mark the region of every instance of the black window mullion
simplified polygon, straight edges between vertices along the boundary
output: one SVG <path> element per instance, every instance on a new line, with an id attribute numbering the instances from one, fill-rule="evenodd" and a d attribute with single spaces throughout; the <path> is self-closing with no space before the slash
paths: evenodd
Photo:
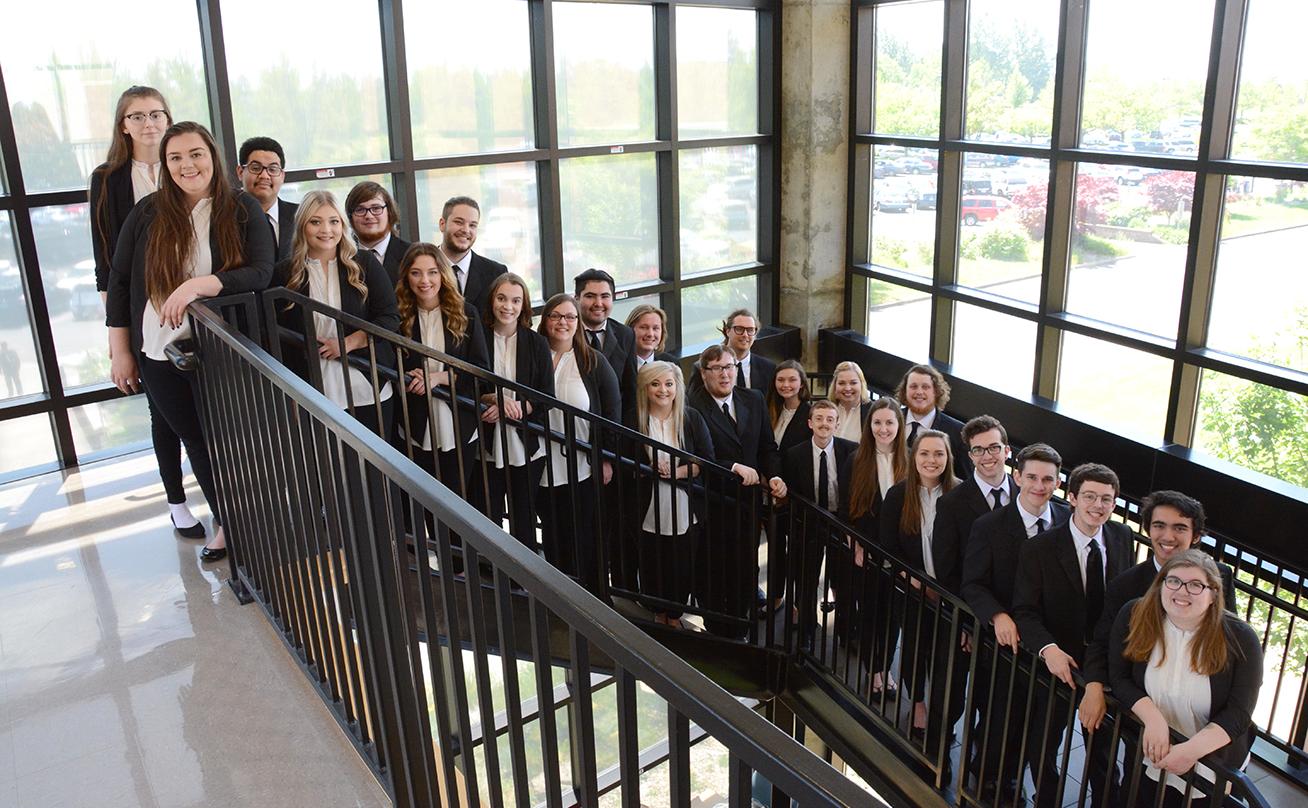
<path id="1" fill-rule="evenodd" d="M 403 10 L 403 0 L 379 0 L 379 14 L 384 84 L 385 88 L 391 159 L 399 164 L 391 177 L 400 208 L 406 215 L 402 216 L 404 236 L 415 241 L 422 235 L 419 230 L 419 211 L 416 191 L 417 179 L 413 165 L 414 155 Z M 438 240 L 436 236 L 427 233 L 428 240 Z"/>
<path id="2" fill-rule="evenodd" d="M 220 0 L 197 0 L 200 35 L 212 128 L 220 152 L 224 154 L 233 173 L 237 164 L 238 148 L 234 127 L 234 119 L 221 15 Z"/>
<path id="3" fill-rule="evenodd" d="M 566 290 L 564 274 L 560 176 L 557 119 L 557 88 L 554 61 L 552 0 L 530 0 L 530 32 L 536 148 L 546 155 L 537 164 L 538 201 L 543 299 Z"/>
<path id="4" fill-rule="evenodd" d="M 674 5 L 654 6 L 654 44 L 656 123 L 656 139 L 670 143 L 670 150 L 656 154 L 657 207 L 659 212 L 660 279 L 673 283 L 673 294 L 665 301 L 676 342 L 680 346 L 681 294 L 679 169 L 680 163 L 677 98 L 676 34 L 676 10 Z"/>

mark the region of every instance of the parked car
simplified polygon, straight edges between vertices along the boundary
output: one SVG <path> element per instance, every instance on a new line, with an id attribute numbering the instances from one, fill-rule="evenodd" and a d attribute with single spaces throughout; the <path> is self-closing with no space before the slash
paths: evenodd
<path id="1" fill-rule="evenodd" d="M 912 208 L 913 203 L 908 194 L 903 189 L 883 189 L 874 196 L 874 210 L 881 212 L 906 212 Z"/>
<path id="2" fill-rule="evenodd" d="M 929 191 L 921 194 L 916 203 L 917 210 L 936 210 L 937 193 L 933 191 Z"/>
<path id="3" fill-rule="evenodd" d="M 964 224 L 971 226 L 979 223 L 993 220 L 1012 205 L 1008 200 L 1000 196 L 990 195 L 968 195 L 962 197 L 960 205 L 960 215 Z"/>

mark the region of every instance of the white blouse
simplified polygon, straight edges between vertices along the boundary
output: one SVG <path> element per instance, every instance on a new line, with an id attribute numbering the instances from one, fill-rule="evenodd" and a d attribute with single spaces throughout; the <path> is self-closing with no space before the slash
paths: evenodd
<path id="1" fill-rule="evenodd" d="M 306 266 L 309 285 L 309 298 L 340 310 L 341 302 L 340 278 L 336 259 L 330 259 L 325 269 L 317 259 L 307 259 Z M 334 403 L 343 408 L 348 406 L 346 374 L 342 373 L 342 360 L 319 358 L 324 395 Z M 348 388 L 355 407 L 374 404 L 370 378 L 361 370 L 352 366 L 348 369 Z M 314 312 L 315 336 L 326 339 L 339 340 L 336 320 L 324 314 Z M 382 380 L 380 390 L 380 401 L 387 401 L 391 396 L 390 383 Z"/>
<path id="2" fill-rule="evenodd" d="M 164 325 L 159 314 L 152 301 L 147 300 L 142 319 L 142 351 L 148 358 L 159 361 L 166 361 L 165 348 L 172 343 L 192 337 L 189 315 L 183 317 L 180 326 L 174 329 Z M 190 215 L 194 239 L 185 274 L 187 279 L 209 275 L 213 272 L 210 238 L 210 226 L 213 200 L 207 198 L 198 202 L 191 211 Z"/>
<path id="3" fill-rule="evenodd" d="M 943 486 L 939 484 L 930 490 L 924 487 L 919 489 L 922 514 L 921 538 L 924 567 L 925 572 L 932 578 L 936 578 L 932 550 L 933 530 L 937 503 L 943 491 Z"/>
<path id="4" fill-rule="evenodd" d="M 852 441 L 856 443 L 861 440 L 863 426 L 860 420 L 861 406 L 857 405 L 851 410 L 838 403 L 837 408 L 838 415 L 836 428 L 834 436 Z"/>
<path id="5" fill-rule="evenodd" d="M 525 465 L 527 461 L 523 442 L 519 429 L 497 423 L 492 426 L 492 438 L 490 447 L 483 450 L 483 456 L 494 464 L 495 468 L 503 468 L 506 464 L 517 467 Z M 493 370 L 495 374 L 510 381 L 516 381 L 516 375 L 518 336 L 516 331 L 506 336 L 493 332 Z M 505 400 L 516 399 L 515 391 L 504 387 L 502 395 Z"/>
<path id="6" fill-rule="evenodd" d="M 574 352 L 570 350 L 558 357 L 554 370 L 555 394 L 556 398 L 581 410 L 589 410 L 590 404 L 589 394 L 584 385 Z M 539 485 L 547 487 L 556 487 L 569 484 L 568 469 L 568 455 L 559 440 L 546 438 L 534 457 L 549 456 L 548 467 L 543 469 Z M 575 483 L 589 479 L 591 473 L 588 452 L 575 451 L 576 474 Z M 556 408 L 549 412 L 549 429 L 561 436 L 565 434 L 565 414 Z M 580 418 L 574 418 L 574 438 L 578 441 L 589 441 L 589 422 Z"/>
<path id="7" fill-rule="evenodd" d="M 444 452 L 457 448 L 457 438 L 455 434 L 452 410 L 447 402 L 432 394 L 432 410 L 435 416 L 434 423 L 438 450 Z M 445 352 L 445 329 L 441 309 L 437 307 L 429 311 L 418 309 L 417 314 L 422 344 L 441 353 Z M 432 425 L 429 424 L 420 441 L 414 436 L 408 436 L 411 443 L 426 452 L 432 451 Z M 426 358 L 424 364 L 425 371 L 429 377 L 446 369 L 445 363 L 435 358 Z M 475 323 L 469 323 L 469 327 L 475 327 Z"/>
<path id="8" fill-rule="evenodd" d="M 1191 738 L 1208 724 L 1211 711 L 1211 690 L 1209 677 L 1195 672 L 1191 665 L 1190 644 L 1197 632 L 1181 629 L 1165 618 L 1164 623 L 1163 642 L 1154 649 L 1145 673 L 1144 689 L 1171 728 Z M 1184 793 L 1187 787 L 1184 779 L 1172 774 L 1167 774 L 1167 785 Z M 1195 773 L 1211 782 L 1215 781 L 1214 772 L 1209 768 L 1197 762 Z M 1145 759 L 1146 774 L 1153 780 L 1158 781 L 1161 770 L 1154 767 Z M 1166 660 L 1160 663 L 1165 648 Z"/>
<path id="9" fill-rule="evenodd" d="M 894 475 L 894 457 L 892 453 L 888 453 L 877 450 L 875 454 L 877 466 L 878 486 L 883 500 L 889 490 L 896 482 Z"/>
<path id="10" fill-rule="evenodd" d="M 774 441 L 780 446 L 784 434 L 798 409 L 799 408 L 791 409 L 783 407 L 774 428 Z"/>
<path id="11" fill-rule="evenodd" d="M 647 509 L 642 526 L 643 531 L 665 536 L 684 535 L 695 521 L 691 510 L 688 492 L 682 487 L 673 484 L 672 480 L 659 477 L 657 483 L 653 488 L 651 501 Z M 652 440 L 672 446 L 678 446 L 671 419 L 660 419 L 650 415 L 647 420 L 647 434 Z M 648 445 L 645 450 L 650 457 L 650 462 L 656 473 L 660 463 L 672 464 L 673 458 L 666 452 L 656 452 Z"/>
<path id="12" fill-rule="evenodd" d="M 161 162 L 148 163 L 137 161 L 133 159 L 132 164 L 131 177 L 134 202 L 138 202 L 145 197 L 155 192 L 158 187 L 161 166 Z"/>

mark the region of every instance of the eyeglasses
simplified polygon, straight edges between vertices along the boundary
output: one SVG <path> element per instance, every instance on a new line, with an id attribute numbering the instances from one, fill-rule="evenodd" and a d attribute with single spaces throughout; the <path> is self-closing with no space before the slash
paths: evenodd
<path id="1" fill-rule="evenodd" d="M 575 314 L 563 314 L 556 312 L 552 312 L 545 316 L 548 321 L 555 322 L 563 321 L 570 324 L 574 323 L 578 320 L 578 316 Z"/>
<path id="2" fill-rule="evenodd" d="M 278 164 L 264 165 L 257 162 L 252 162 L 244 165 L 245 170 L 256 176 L 266 172 L 268 176 L 274 178 L 282 175 L 284 169 Z"/>
<path id="3" fill-rule="evenodd" d="M 1116 498 L 1114 495 L 1106 495 L 1098 496 L 1089 492 L 1083 492 L 1077 495 L 1078 500 L 1086 505 L 1090 505 L 1096 502 L 1109 507 L 1115 506 Z"/>
<path id="4" fill-rule="evenodd" d="M 1201 594 L 1208 589 L 1216 589 L 1216 587 L 1211 586 L 1201 581 L 1195 580 L 1184 581 L 1174 576 L 1167 576 L 1163 582 L 1164 586 L 1171 591 L 1179 591 L 1183 586 L 1190 595 L 1197 596 Z"/>
<path id="5" fill-rule="evenodd" d="M 168 122 L 168 113 L 162 110 L 156 110 L 148 113 L 136 112 L 124 116 L 124 120 L 130 121 L 134 124 L 139 125 L 143 124 L 147 119 L 157 124 Z"/>
<path id="6" fill-rule="evenodd" d="M 708 372 L 718 374 L 725 374 L 729 371 L 733 371 L 737 368 L 735 364 L 725 364 L 721 365 L 710 365 L 705 368 Z"/>
<path id="7" fill-rule="evenodd" d="M 988 454 L 993 456 L 997 456 L 1001 454 L 1006 447 L 1002 444 L 996 443 L 986 446 L 976 446 L 972 447 L 968 450 L 968 454 L 973 457 L 978 458 Z"/>
<path id="8" fill-rule="evenodd" d="M 388 209 L 388 205 L 383 204 L 368 206 L 360 206 L 355 208 L 352 215 L 362 219 L 370 216 L 375 217 L 379 217 Z"/>
<path id="9" fill-rule="evenodd" d="M 735 326 L 731 326 L 730 329 L 736 336 L 755 336 L 759 330 L 755 327 Z"/>

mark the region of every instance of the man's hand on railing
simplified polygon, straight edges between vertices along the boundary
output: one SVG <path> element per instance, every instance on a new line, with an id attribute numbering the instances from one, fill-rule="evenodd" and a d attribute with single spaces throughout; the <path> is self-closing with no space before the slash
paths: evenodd
<path id="1" fill-rule="evenodd" d="M 1087 682 L 1085 686 L 1085 693 L 1080 703 L 1078 714 L 1080 722 L 1087 731 L 1093 732 L 1101 726 L 1107 707 L 1104 686 L 1101 682 Z"/>
<path id="2" fill-rule="evenodd" d="M 993 617 L 992 623 L 996 638 L 1000 645 L 1008 646 L 1013 652 L 1017 653 L 1020 640 L 1020 633 L 1014 620 L 1006 612 L 1000 612 Z"/>
<path id="3" fill-rule="evenodd" d="M 1068 654 L 1064 652 L 1054 643 L 1041 650 L 1040 655 L 1050 673 L 1071 687 L 1077 687 L 1072 672 L 1077 666 L 1073 658 Z"/>
<path id="4" fill-rule="evenodd" d="M 786 498 L 787 493 L 787 488 L 785 482 L 779 477 L 773 477 L 768 482 L 772 496 L 778 499 Z"/>
<path id="5" fill-rule="evenodd" d="M 751 467 L 738 463 L 734 463 L 731 468 L 731 471 L 741 478 L 743 484 L 747 486 L 755 485 L 759 483 L 760 479 L 758 472 Z"/>

